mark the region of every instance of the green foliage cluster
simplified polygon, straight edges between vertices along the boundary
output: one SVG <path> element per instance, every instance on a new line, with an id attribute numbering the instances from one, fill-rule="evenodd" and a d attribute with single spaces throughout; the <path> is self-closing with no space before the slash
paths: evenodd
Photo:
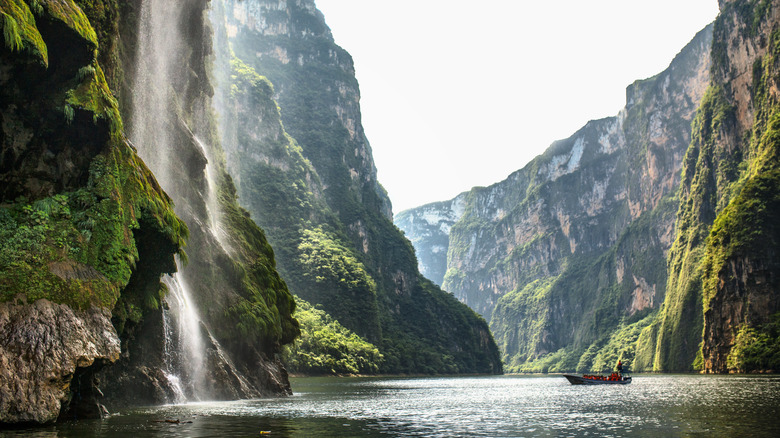
<path id="1" fill-rule="evenodd" d="M 66 24 L 69 28 L 75 31 L 79 36 L 92 45 L 95 50 L 98 46 L 98 40 L 97 35 L 89 20 L 77 3 L 73 0 L 34 0 L 42 4 L 43 8 L 48 15 L 53 18 L 61 21 Z"/>
<path id="2" fill-rule="evenodd" d="M 232 262 L 233 276 L 241 286 L 234 289 L 238 294 L 233 303 L 224 312 L 224 319 L 234 324 L 241 336 L 240 342 L 256 345 L 289 343 L 300 334 L 298 324 L 291 316 L 297 308 L 294 299 L 276 269 L 274 253 L 263 232 L 250 217 L 248 212 L 237 205 L 235 187 L 224 172 L 219 193 L 224 225 L 229 231 L 234 247 L 238 252 Z M 227 330 L 224 338 L 236 338 L 231 329 L 221 325 L 217 330 Z"/>
<path id="3" fill-rule="evenodd" d="M 638 346 L 638 340 L 642 331 L 656 320 L 656 311 L 634 322 L 624 321 L 613 331 L 605 335 L 606 341 L 596 342 L 592 344 L 580 358 L 577 368 L 579 372 L 594 371 L 604 372 L 613 370 L 619 359 L 623 364 L 625 369 L 636 370 L 645 370 L 641 366 L 637 366 L 635 359 Z"/>
<path id="4" fill-rule="evenodd" d="M 251 67 L 234 55 L 231 59 L 231 88 L 230 93 L 232 98 L 237 99 L 245 100 L 252 105 L 254 110 L 261 109 L 272 105 L 271 116 L 275 111 L 278 119 L 279 108 L 273 99 L 274 91 L 273 86 L 267 78 L 259 74 Z M 260 111 L 265 114 L 268 111 Z"/>
<path id="5" fill-rule="evenodd" d="M 780 313 L 774 313 L 768 322 L 757 328 L 752 327 L 747 324 L 741 324 L 738 328 L 734 344 L 727 358 L 727 369 L 741 373 L 756 372 L 777 372 L 780 368 Z"/>
<path id="6" fill-rule="evenodd" d="M 0 260 L 0 300 L 8 300 L 23 293 L 30 301 L 43 298 L 81 308 L 99 306 L 111 309 L 121 300 L 120 293 L 128 283 L 139 257 L 135 232 L 155 233 L 160 238 L 160 252 L 181 253 L 188 235 L 187 226 L 174 214 L 171 200 L 162 190 L 149 170 L 123 138 L 122 123 L 117 101 L 113 98 L 100 66 L 94 58 L 87 65 L 83 65 L 74 78 L 61 78 L 64 82 L 51 84 L 52 89 L 59 86 L 68 90 L 60 94 L 58 89 L 51 93 L 65 97 L 64 121 L 44 119 L 40 130 L 47 132 L 67 131 L 65 124 L 73 123 L 76 110 L 92 114 L 94 125 L 80 127 L 87 130 L 92 129 L 97 150 L 89 165 L 88 178 L 82 187 L 39 199 L 19 198 L 0 207 L 0 229 L 2 253 Z M 1 0 L 3 14 L 14 16 L 18 24 L 24 22 L 22 38 L 34 42 L 41 38 L 29 8 L 42 19 L 60 21 L 80 36 L 88 48 L 97 49 L 96 34 L 83 12 L 72 0 L 19 2 L 11 0 Z M 151 308 L 158 305 L 159 289 L 140 300 Z M 138 313 L 136 309 L 118 306 L 124 316 Z M 46 59 L 46 46 L 41 39 L 38 52 Z"/>
<path id="7" fill-rule="evenodd" d="M 74 107 L 91 112 L 95 123 L 100 119 L 106 119 L 109 123 L 109 129 L 112 134 L 114 142 L 118 143 L 122 141 L 123 125 L 117 101 L 111 93 L 102 70 L 95 59 L 92 64 L 80 69 L 77 78 L 79 85 L 75 88 L 68 91 L 66 97 L 66 103 L 64 111 L 66 119 L 69 123 L 73 121 Z"/>
<path id="8" fill-rule="evenodd" d="M 317 283 L 324 283 L 331 282 L 341 285 L 346 292 L 355 292 L 368 291 L 374 295 L 376 287 L 375 283 L 351 251 L 335 240 L 333 236 L 325 232 L 320 228 L 312 230 L 304 230 L 301 243 L 298 247 L 300 264 L 306 271 L 303 275 L 311 278 Z"/>
<path id="9" fill-rule="evenodd" d="M 37 28 L 33 12 L 25 1 L 21 0 L 0 0 L 0 26 L 2 26 L 5 45 L 6 48 L 12 51 L 26 50 L 39 60 L 44 65 L 48 65 L 48 49 L 40 33 Z M 37 14 L 41 15 L 40 4 L 36 0 L 32 5 Z"/>
<path id="10" fill-rule="evenodd" d="M 65 303 L 77 308 L 84 308 L 94 304 L 110 308 L 118 296 L 117 288 L 104 276 L 98 274 L 90 277 L 78 278 L 67 281 L 54 274 L 49 266 L 59 262 L 68 265 L 71 260 L 79 255 L 84 245 L 79 245 L 81 237 L 71 220 L 70 199 L 63 194 L 31 203 L 21 198 L 14 206 L 0 208 L 0 301 L 8 301 L 18 294 L 24 294 L 30 302 L 44 297 L 56 302 Z"/>
<path id="11" fill-rule="evenodd" d="M 128 282 L 138 256 L 132 230 L 138 228 L 140 220 L 145 220 L 155 228 L 177 248 L 183 247 L 187 234 L 187 227 L 174 215 L 170 201 L 152 178 L 147 169 L 138 167 L 142 163 L 125 144 L 108 146 L 108 152 L 97 156 L 92 162 L 88 184 L 84 188 L 33 201 L 21 198 L 11 205 L 0 208 L 0 246 L 2 253 L 0 260 L 0 300 L 5 301 L 23 293 L 31 301 L 42 298 L 84 309 L 91 305 L 112 309 L 119 298 L 120 292 Z"/>
<path id="12" fill-rule="evenodd" d="M 285 348 L 283 359 L 289 371 L 293 373 L 300 373 L 308 375 L 327 374 L 347 375 L 366 374 L 377 374 L 384 359 L 377 347 L 361 338 L 356 334 L 342 326 L 339 322 L 323 311 L 315 308 L 307 302 L 297 297 L 296 319 L 301 323 L 301 335 L 296 341 Z"/>
<path id="13" fill-rule="evenodd" d="M 545 327 L 549 325 L 549 294 L 557 277 L 549 277 L 531 282 L 518 291 L 514 291 L 503 296 L 498 303 L 491 319 L 491 328 L 501 351 L 505 352 L 504 359 L 506 370 L 510 372 L 517 372 L 528 369 L 521 365 L 537 359 L 535 351 L 545 351 L 541 344 L 544 338 Z"/>
<path id="14" fill-rule="evenodd" d="M 349 322 L 350 326 L 359 334 L 366 336 L 376 330 L 378 316 L 376 283 L 366 270 L 365 266 L 360 262 L 353 251 L 346 247 L 336 235 L 319 227 L 311 230 L 303 230 L 298 249 L 297 266 L 304 280 L 316 287 L 319 292 L 317 297 L 327 312 Z M 314 295 L 309 292 L 307 296 Z"/>

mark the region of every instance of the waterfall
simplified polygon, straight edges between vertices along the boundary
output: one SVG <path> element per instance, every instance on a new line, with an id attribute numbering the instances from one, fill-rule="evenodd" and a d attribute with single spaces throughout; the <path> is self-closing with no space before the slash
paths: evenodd
<path id="1" fill-rule="evenodd" d="M 132 91 L 132 125 L 130 131 L 130 137 L 138 149 L 138 153 L 152 170 L 164 189 L 168 191 L 172 184 L 171 159 L 170 152 L 176 139 L 171 127 L 176 123 L 175 93 L 173 89 L 172 79 L 179 76 L 176 53 L 182 52 L 184 45 L 181 34 L 180 27 L 182 8 L 178 1 L 156 0 L 145 0 L 142 4 L 139 22 L 138 39 L 136 54 L 136 69 Z"/>
<path id="2" fill-rule="evenodd" d="M 191 73 L 186 58 L 191 51 L 185 39 L 187 2 L 194 4 L 199 0 L 144 0 L 141 7 L 136 52 L 136 69 L 133 79 L 129 136 L 141 157 L 153 172 L 162 187 L 174 200 L 177 214 L 185 220 L 190 228 L 200 227 L 210 234 L 225 248 L 218 225 L 219 217 L 214 173 L 207 147 L 200 142 L 183 120 L 181 104 Z M 177 258 L 177 273 L 162 279 L 168 290 L 163 308 L 164 358 L 163 370 L 174 393 L 170 402 L 179 403 L 210 398 L 205 381 L 207 361 L 202 325 L 182 264 Z M 201 153 L 207 164 L 204 169 L 191 168 L 184 170 L 185 152 Z M 187 142 L 194 143 L 199 150 L 181 146 Z M 205 207 L 206 218 L 200 212 Z M 192 174 L 197 171 L 201 173 L 200 177 Z M 193 194 L 192 187 L 199 187 Z"/>
<path id="3" fill-rule="evenodd" d="M 165 337 L 164 350 L 165 374 L 176 393 L 173 402 L 181 403 L 191 400 L 202 400 L 209 397 L 204 392 L 203 385 L 198 384 L 203 381 L 206 363 L 205 348 L 201 327 L 201 323 L 195 307 L 192 302 L 188 288 L 182 276 L 176 274 L 172 276 L 164 276 L 163 283 L 168 287 L 168 294 L 166 298 L 168 308 L 163 310 L 163 328 Z"/>

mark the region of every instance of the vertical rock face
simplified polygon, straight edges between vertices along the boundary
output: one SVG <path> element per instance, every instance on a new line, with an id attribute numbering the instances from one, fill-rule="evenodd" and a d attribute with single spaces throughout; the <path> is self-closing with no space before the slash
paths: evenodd
<path id="1" fill-rule="evenodd" d="M 780 1 L 735 1 L 721 3 L 721 13 L 715 24 L 712 82 L 694 123 L 693 140 L 685 158 L 677 224 L 677 236 L 670 257 L 668 299 L 664 306 L 656 347 L 655 366 L 659 369 L 683 369 L 694 362 L 706 372 L 778 370 L 779 332 L 777 327 L 780 304 L 777 249 L 780 238 L 777 225 L 780 155 L 778 137 L 778 38 L 780 31 Z"/>
<path id="2" fill-rule="evenodd" d="M 226 155 L 241 201 L 264 228 L 277 252 L 280 269 L 293 292 L 328 312 L 343 325 L 376 344 L 386 360 L 379 372 L 399 373 L 501 372 L 496 346 L 483 319 L 420 276 L 412 247 L 392 224 L 390 202 L 378 182 L 370 148 L 361 124 L 358 87 L 350 55 L 335 44 L 322 16 L 311 1 L 225 1 L 225 29 L 237 59 L 233 61 L 231 102 L 224 135 L 234 141 Z"/>
<path id="3" fill-rule="evenodd" d="M 464 214 L 466 194 L 462 194 L 450 201 L 429 204 L 419 208 L 403 211 L 394 218 L 394 223 L 403 230 L 415 248 L 421 274 L 438 285 L 442 285 L 446 274 L 447 258 L 450 231 L 452 227 Z"/>
<path id="4" fill-rule="evenodd" d="M 259 60 L 268 70 L 259 72 L 268 77 L 274 85 L 286 130 L 300 143 L 306 157 L 315 165 L 333 205 L 336 198 L 346 192 L 350 194 L 347 199 L 380 212 L 387 217 L 391 217 L 391 205 L 385 191 L 378 183 L 371 150 L 362 126 L 359 103 L 360 96 L 351 55 L 335 44 L 321 13 L 317 10 L 313 0 L 292 1 L 227 1 L 229 32 L 232 36 L 237 56 L 254 67 Z M 279 80 L 280 76 L 297 71 L 297 83 Z M 292 122 L 286 115 L 293 112 L 301 118 Z M 317 94 L 307 94 L 306 89 L 320 87 Z M 333 113 L 326 118 L 315 110 L 325 110 Z M 324 69 L 315 75 L 316 68 Z"/>
<path id="5" fill-rule="evenodd" d="M 682 50 L 663 73 L 628 86 L 626 107 L 615 117 L 590 122 L 571 137 L 554 143 L 546 152 L 502 182 L 486 188 L 476 188 L 461 196 L 465 209 L 449 231 L 444 288 L 488 319 L 511 370 L 589 369 L 619 351 L 605 352 L 608 334 L 626 329 L 625 336 L 635 336 L 639 326 L 648 324 L 644 318 L 663 302 L 666 276 L 664 259 L 673 239 L 674 193 L 679 184 L 681 163 L 690 140 L 690 123 L 709 80 L 711 27 L 705 28 Z M 397 222 L 413 242 L 444 240 L 445 231 L 427 230 L 423 239 L 413 227 L 424 216 L 446 216 L 454 210 L 444 211 L 434 215 L 435 206 L 426 206 L 399 214 L 406 222 Z M 440 265 L 426 268 L 432 272 L 442 272 L 442 257 L 430 259 Z M 423 246 L 416 251 L 426 255 L 434 250 Z"/>

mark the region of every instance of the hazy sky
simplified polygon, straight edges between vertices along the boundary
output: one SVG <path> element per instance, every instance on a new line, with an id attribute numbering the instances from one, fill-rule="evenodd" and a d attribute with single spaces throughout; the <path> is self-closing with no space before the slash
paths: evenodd
<path id="1" fill-rule="evenodd" d="M 555 140 L 568 137 L 590 120 L 616 115 L 625 103 L 625 88 L 635 80 L 650 77 L 664 70 L 676 54 L 717 15 L 717 0 L 560 0 L 556 1 L 470 0 L 316 0 L 337 43 L 352 55 L 360 87 L 363 125 L 373 150 L 379 180 L 389 193 L 395 213 L 430 202 L 447 200 L 472 187 L 499 182 L 545 150 Z"/>

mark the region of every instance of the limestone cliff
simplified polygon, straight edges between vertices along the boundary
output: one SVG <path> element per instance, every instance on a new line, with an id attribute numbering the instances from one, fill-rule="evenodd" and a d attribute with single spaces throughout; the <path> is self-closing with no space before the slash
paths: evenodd
<path id="1" fill-rule="evenodd" d="M 685 157 L 676 227 L 677 236 L 669 258 L 669 288 L 657 332 L 646 335 L 648 346 L 655 342 L 654 368 L 666 370 L 690 369 L 691 365 L 709 372 L 779 370 L 780 334 L 777 327 L 780 304 L 777 249 L 780 242 L 776 220 L 778 209 L 778 169 L 780 162 L 778 136 L 778 57 L 780 30 L 780 1 L 722 1 L 720 14 L 715 24 L 713 48 L 712 81 L 699 110 L 693 128 L 693 140 Z"/>
<path id="2" fill-rule="evenodd" d="M 388 373 L 413 373 L 500 372 L 501 366 L 496 348 L 485 321 L 419 275 L 413 249 L 390 220 L 390 202 L 377 180 L 371 150 L 361 123 L 358 87 L 350 54 L 336 45 L 323 17 L 312 0 L 280 1 L 253 0 L 249 1 L 226 1 L 225 26 L 236 58 L 233 63 L 226 129 L 227 160 L 237 185 L 240 201 L 266 231 L 277 252 L 280 270 L 293 292 L 325 311 L 343 325 L 376 345 L 386 360 L 378 371 Z"/>
<path id="3" fill-rule="evenodd" d="M 420 272 L 426 277 L 438 285 L 442 285 L 446 272 L 450 230 L 464 214 L 467 192 L 449 201 L 434 203 L 417 208 L 403 211 L 394 217 L 394 223 L 405 232 L 406 236 L 415 247 Z"/>
<path id="4" fill-rule="evenodd" d="M 665 258 L 673 239 L 675 194 L 680 182 L 681 162 L 690 141 L 691 122 L 708 83 L 712 27 L 705 28 L 679 53 L 664 72 L 628 86 L 626 107 L 615 117 L 592 121 L 566 140 L 555 142 L 546 152 L 503 181 L 486 188 L 474 188 L 438 210 L 433 204 L 401 213 L 398 222 L 413 242 L 427 240 L 447 249 L 446 266 L 442 266 L 443 257 L 432 259 L 441 265 L 426 268 L 432 272 L 446 271 L 442 286 L 490 320 L 491 327 L 510 370 L 544 371 L 581 369 L 585 370 L 605 368 L 618 356 L 631 360 L 635 352 L 629 346 L 663 301 L 666 284 Z M 430 254 L 435 249 L 420 247 L 417 253 Z M 452 212 L 461 213 L 452 225 Z M 419 236 L 419 229 L 426 230 L 427 235 Z"/>

